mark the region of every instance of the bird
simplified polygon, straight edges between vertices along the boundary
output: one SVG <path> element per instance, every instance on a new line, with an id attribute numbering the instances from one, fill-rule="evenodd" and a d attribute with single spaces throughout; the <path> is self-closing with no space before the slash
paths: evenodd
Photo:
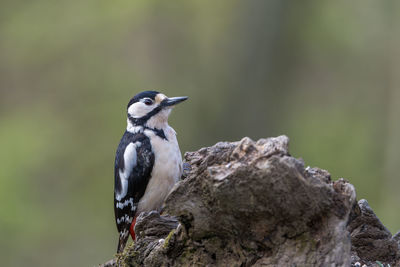
<path id="1" fill-rule="evenodd" d="M 119 234 L 117 254 L 123 251 L 129 238 L 129 233 L 134 241 L 136 237 L 134 229 L 137 216 L 142 212 L 148 212 L 154 210 L 160 211 L 164 201 L 170 191 L 180 178 L 183 171 L 182 157 L 174 129 L 168 125 L 168 118 L 173 107 L 177 104 L 185 101 L 189 97 L 169 97 L 157 91 L 144 91 L 131 98 L 127 106 L 127 127 L 116 150 L 114 173 L 115 180 L 114 189 L 114 208 L 115 220 Z"/>

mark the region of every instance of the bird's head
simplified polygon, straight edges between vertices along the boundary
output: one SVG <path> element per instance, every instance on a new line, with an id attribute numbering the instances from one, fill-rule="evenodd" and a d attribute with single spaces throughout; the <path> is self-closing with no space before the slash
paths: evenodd
<path id="1" fill-rule="evenodd" d="M 128 121 L 128 125 L 131 124 L 131 126 L 145 126 L 153 128 L 162 128 L 167 123 L 169 115 L 173 106 L 187 99 L 189 97 L 168 97 L 163 94 L 156 91 L 144 91 L 134 96 L 129 102 L 127 108 Z"/>

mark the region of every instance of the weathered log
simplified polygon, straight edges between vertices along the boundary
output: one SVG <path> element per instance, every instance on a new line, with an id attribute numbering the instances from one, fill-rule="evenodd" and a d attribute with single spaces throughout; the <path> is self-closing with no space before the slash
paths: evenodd
<path id="1" fill-rule="evenodd" d="M 399 264 L 399 247 L 398 242 L 377 219 L 365 201 L 356 202 L 356 195 L 354 187 L 343 179 L 332 181 L 328 172 L 317 168 L 304 167 L 304 162 L 289 155 L 288 148 L 288 139 L 285 135 L 276 138 L 262 139 L 256 142 L 248 138 L 233 143 L 221 142 L 213 146 L 185 154 L 185 161 L 191 165 L 191 170 L 187 169 L 187 177 L 176 185 L 165 202 L 164 215 L 160 216 L 157 212 L 143 213 L 138 217 L 135 229 L 137 236 L 136 242 L 117 257 L 115 266 L 293 266 L 347 266 L 364 263 L 373 266 L 378 260 L 386 264 Z M 354 241 L 351 244 L 350 233 Z M 374 232 L 369 233 L 370 227 Z"/>

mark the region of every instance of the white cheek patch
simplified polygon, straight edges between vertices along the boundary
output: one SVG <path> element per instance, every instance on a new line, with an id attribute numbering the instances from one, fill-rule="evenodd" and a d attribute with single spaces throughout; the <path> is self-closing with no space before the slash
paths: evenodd
<path id="1" fill-rule="evenodd" d="M 124 158 L 124 169 L 119 169 L 119 173 L 121 185 L 121 190 L 116 196 L 116 200 L 119 201 L 124 197 L 126 196 L 128 189 L 128 180 L 132 170 L 136 165 L 137 163 L 137 157 L 136 148 L 140 146 L 140 142 L 136 142 L 134 143 L 130 143 L 126 148 L 123 156 Z"/>
<path id="2" fill-rule="evenodd" d="M 149 106 L 144 103 L 140 101 L 135 103 L 134 103 L 128 107 L 128 113 L 134 118 L 140 118 L 144 116 L 148 113 L 152 111 L 156 106 L 153 102 L 153 104 Z"/>
<path id="3" fill-rule="evenodd" d="M 147 105 L 142 102 L 137 102 L 128 107 L 128 113 L 134 118 L 139 118 L 144 116 L 151 111 L 154 107 L 154 105 L 147 106 Z"/>

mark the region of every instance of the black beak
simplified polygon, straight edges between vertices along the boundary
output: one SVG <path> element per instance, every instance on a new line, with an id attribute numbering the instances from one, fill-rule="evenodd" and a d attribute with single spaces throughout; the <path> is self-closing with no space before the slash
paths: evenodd
<path id="1" fill-rule="evenodd" d="M 168 98 L 162 101 L 161 105 L 164 107 L 172 106 L 184 101 L 188 99 L 189 98 L 185 96 L 183 97 L 174 97 Z"/>

